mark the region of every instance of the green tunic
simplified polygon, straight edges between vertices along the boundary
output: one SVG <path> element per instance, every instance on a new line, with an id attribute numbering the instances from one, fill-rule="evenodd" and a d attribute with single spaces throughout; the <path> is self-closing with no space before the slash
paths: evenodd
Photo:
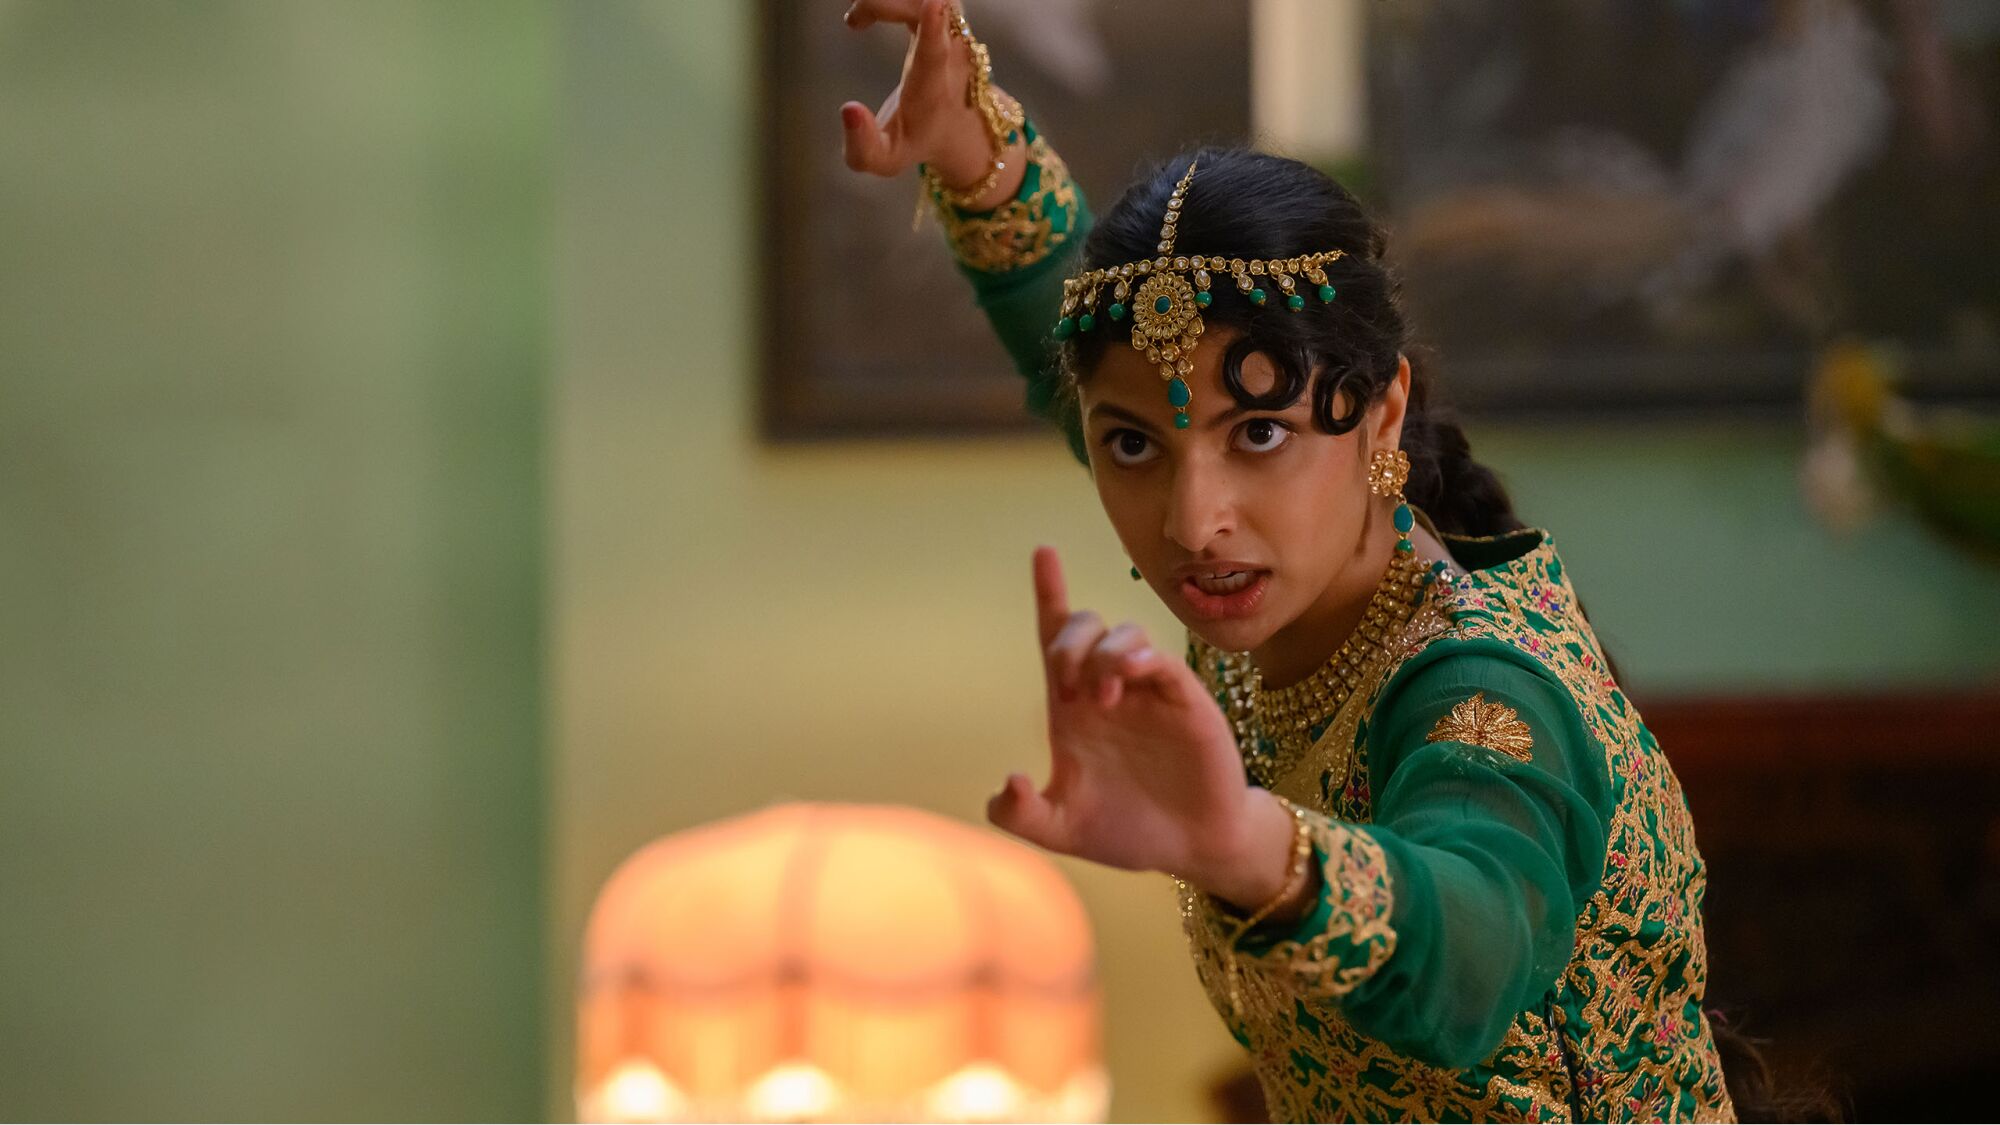
<path id="1" fill-rule="evenodd" d="M 1315 908 L 1293 923 L 1262 925 L 1228 943 L 1240 913 L 1176 879 L 1183 923 L 1200 981 L 1235 1038 L 1250 1052 L 1273 1120 L 1734 1120 L 1705 1011 L 1706 956 L 1701 917 L 1704 871 L 1684 798 L 1666 758 L 1615 681 L 1547 532 L 1529 530 L 1490 539 L 1443 538 L 1467 572 L 1429 588 L 1414 615 L 1362 664 L 1351 694 L 1313 718 L 1310 749 L 1259 782 L 1305 809 L 1323 879 Z M 1077 423 L 1059 391 L 1048 332 L 1092 217 L 1054 150 L 1029 126 L 1032 164 L 1017 199 L 989 213 L 938 210 L 963 273 L 1028 383 L 1028 408 L 1063 425 L 1077 458 L 1087 459 Z M 1221 652 L 1190 636 L 1189 661 L 1236 720 L 1248 655 Z M 1234 959 L 1240 982 L 1233 1002 L 1225 968 Z M 1272 754 L 1270 745 L 1245 748 L 1247 761 Z"/>

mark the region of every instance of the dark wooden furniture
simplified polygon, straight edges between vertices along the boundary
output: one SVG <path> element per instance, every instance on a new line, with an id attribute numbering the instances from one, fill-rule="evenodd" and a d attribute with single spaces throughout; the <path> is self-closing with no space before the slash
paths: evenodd
<path id="1" fill-rule="evenodd" d="M 1709 1005 L 1723 1009 L 1772 1062 L 1780 1088 L 1831 1087 L 1855 1121 L 1989 1119 L 2000 1065 L 2000 766 L 2000 690 L 1953 693 L 1656 699 L 1640 706 L 1686 790 L 1709 875 L 1705 914 L 1711 965 Z M 1261 1095 L 1247 1067 L 1217 1077 L 1212 1090 L 1219 1121 L 1264 1121 Z"/>
<path id="2" fill-rule="evenodd" d="M 1854 1120 L 1944 1120 L 1981 1115 L 2000 1064 L 2000 831 L 2000 693 L 1967 692 L 1657 701 L 1641 709 L 1684 784 L 1710 874 L 1705 916 L 1711 957 L 1710 1003 L 1734 1013 L 1745 1032 L 1760 1038 L 1783 1079 L 1807 1080 L 1816 1066 L 1850 1098 Z"/>

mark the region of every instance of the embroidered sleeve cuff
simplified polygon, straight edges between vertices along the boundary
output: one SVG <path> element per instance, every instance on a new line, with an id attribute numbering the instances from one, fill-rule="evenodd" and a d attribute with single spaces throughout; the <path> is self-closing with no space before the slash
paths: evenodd
<path id="1" fill-rule="evenodd" d="M 1017 197 L 990 211 L 965 211 L 933 197 L 933 203 L 959 265 L 971 274 L 1005 274 L 1022 270 L 1053 257 L 1081 226 L 1082 200 L 1064 162 L 1029 120 L 1023 125 L 1028 147 L 1028 165 Z"/>
<path id="2" fill-rule="evenodd" d="M 1391 924 L 1393 897 L 1387 856 L 1366 830 L 1311 812 L 1314 857 L 1322 876 L 1319 899 L 1303 919 L 1270 929 L 1260 926 L 1239 936 L 1230 949 L 1246 971 L 1260 971 L 1288 979 L 1291 986 L 1307 998 L 1341 998 L 1375 973 L 1395 950 L 1396 933 Z M 1214 944 L 1221 946 L 1245 915 L 1207 894 L 1199 895 Z"/>

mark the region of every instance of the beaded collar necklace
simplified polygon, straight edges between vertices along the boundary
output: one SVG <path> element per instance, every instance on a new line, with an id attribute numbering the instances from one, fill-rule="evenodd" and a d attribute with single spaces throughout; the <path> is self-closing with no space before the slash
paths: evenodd
<path id="1" fill-rule="evenodd" d="M 1385 659 L 1423 603 L 1426 592 L 1434 583 L 1451 581 L 1454 573 L 1445 561 L 1427 562 L 1409 552 L 1397 551 L 1365 609 L 1360 623 L 1328 661 L 1304 680 L 1284 688 L 1263 690 L 1261 671 L 1245 657 L 1243 672 L 1227 684 L 1232 724 L 1247 767 L 1259 784 L 1270 789 L 1304 757 L 1314 744 L 1313 725 L 1340 711 L 1367 682 L 1367 674 Z"/>

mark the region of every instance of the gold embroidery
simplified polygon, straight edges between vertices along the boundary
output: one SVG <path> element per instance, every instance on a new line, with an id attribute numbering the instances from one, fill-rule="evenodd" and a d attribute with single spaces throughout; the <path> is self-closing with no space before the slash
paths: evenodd
<path id="1" fill-rule="evenodd" d="M 1189 907 L 1201 913 L 1203 925 L 1213 927 L 1210 938 L 1242 967 L 1273 975 L 1273 981 L 1282 991 L 1308 999 L 1332 999 L 1345 995 L 1377 971 L 1394 951 L 1397 936 L 1389 921 L 1394 900 L 1386 858 L 1378 843 L 1368 834 L 1308 809 L 1305 814 L 1316 851 L 1326 857 L 1321 866 L 1323 885 L 1335 901 L 1326 927 L 1305 941 L 1283 939 L 1261 953 L 1251 954 L 1228 945 L 1228 936 L 1242 918 L 1219 901 L 1175 879 Z"/>
<path id="2" fill-rule="evenodd" d="M 1039 262 L 1069 239 L 1068 219 L 1074 216 L 1080 198 L 1065 163 L 1039 132 L 1028 142 L 1029 177 L 1040 176 L 1024 198 L 1015 198 L 987 213 L 968 213 L 940 202 L 936 208 L 955 256 L 968 267 L 987 272 L 1003 272 L 1020 269 Z M 1066 218 L 1064 229 L 1056 230 L 1054 219 L 1059 212 Z"/>
<path id="3" fill-rule="evenodd" d="M 1614 681 L 1545 533 L 1527 532 L 1541 540 L 1518 558 L 1460 578 L 1410 620 L 1390 653 L 1334 711 L 1313 750 L 1272 784 L 1271 790 L 1340 821 L 1366 823 L 1374 818 L 1366 737 L 1380 690 L 1404 663 L 1434 643 L 1485 638 L 1502 640 L 1546 667 L 1567 686 L 1596 742 L 1603 748 L 1615 798 L 1603 883 L 1579 913 L 1576 949 L 1549 1002 L 1518 1014 L 1496 1051 L 1478 1066 L 1461 1072 L 1432 1066 L 1355 1031 L 1342 1016 L 1337 991 L 1344 943 L 1294 943 L 1274 971 L 1245 973 L 1241 1016 L 1228 1010 L 1222 940 L 1228 930 L 1193 891 L 1181 894 L 1180 913 L 1198 978 L 1232 1033 L 1250 1051 L 1272 1120 L 1735 1120 L 1704 1008 L 1707 968 L 1700 910 L 1706 875 L 1684 799 L 1666 759 Z M 1231 680 L 1244 672 L 1243 660 L 1190 638 L 1189 658 L 1225 711 L 1232 710 Z M 1337 964 L 1312 965 L 1316 952 Z"/>
<path id="4" fill-rule="evenodd" d="M 1486 702 L 1482 691 L 1454 706 L 1451 711 L 1439 719 L 1427 736 L 1427 742 L 1453 741 L 1476 745 L 1508 755 L 1524 762 L 1530 761 L 1534 740 L 1529 726 L 1518 719 L 1515 709 L 1501 704 Z"/>

